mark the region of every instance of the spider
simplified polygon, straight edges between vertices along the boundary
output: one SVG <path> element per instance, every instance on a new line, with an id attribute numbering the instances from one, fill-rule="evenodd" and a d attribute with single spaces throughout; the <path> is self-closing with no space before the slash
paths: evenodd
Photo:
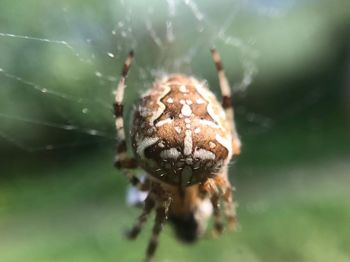
<path id="1" fill-rule="evenodd" d="M 117 135 L 117 150 L 115 166 L 122 170 L 132 185 L 140 192 L 147 192 L 147 196 L 144 200 L 142 212 L 134 225 L 127 234 L 129 240 L 137 237 L 151 212 L 155 209 L 155 220 L 150 241 L 146 253 L 145 261 L 150 261 L 154 255 L 158 244 L 158 237 L 167 219 L 174 225 L 177 236 L 187 242 L 192 242 L 202 235 L 205 229 L 208 218 L 213 214 L 214 218 L 214 234 L 220 234 L 224 228 L 221 215 L 220 202 L 224 205 L 224 212 L 229 229 L 236 229 L 236 214 L 232 194 L 232 187 L 228 178 L 228 164 L 233 156 L 239 155 L 241 144 L 234 123 L 230 87 L 222 66 L 220 55 L 215 49 L 211 49 L 211 54 L 217 70 L 222 98 L 221 105 L 204 81 L 200 81 L 193 77 L 180 74 L 172 74 L 156 80 L 148 91 L 142 95 L 134 113 L 131 131 L 131 140 L 134 157 L 128 156 L 123 116 L 123 100 L 125 88 L 125 80 L 134 57 L 133 50 L 129 53 L 124 65 L 119 83 L 115 92 L 114 112 Z M 146 173 L 146 178 L 142 181 L 130 171 L 140 166 Z"/>

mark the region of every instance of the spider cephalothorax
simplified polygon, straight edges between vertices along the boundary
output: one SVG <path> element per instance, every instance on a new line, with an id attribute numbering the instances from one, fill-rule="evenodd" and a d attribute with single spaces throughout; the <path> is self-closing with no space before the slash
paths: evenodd
<path id="1" fill-rule="evenodd" d="M 125 137 L 123 114 L 123 97 L 125 86 L 125 80 L 133 55 L 131 51 L 126 61 L 116 93 L 114 106 L 115 112 L 118 143 L 117 150 L 116 166 L 124 170 L 132 168 L 141 167 L 147 172 L 144 183 L 129 172 L 125 172 L 131 183 L 140 190 L 149 192 L 144 202 L 144 209 L 138 221 L 129 233 L 129 238 L 136 238 L 152 209 L 156 209 L 156 222 L 153 229 L 153 235 L 147 251 L 147 261 L 153 256 L 157 245 L 157 239 L 163 224 L 169 217 L 175 226 L 179 237 L 189 241 L 198 237 L 203 232 L 203 228 L 208 217 L 213 211 L 215 219 L 215 230 L 220 233 L 223 229 L 219 204 L 223 200 L 225 214 L 231 227 L 235 226 L 235 212 L 232 200 L 232 188 L 228 179 L 228 170 L 227 166 L 232 156 L 240 154 L 240 144 L 233 120 L 233 111 L 230 94 L 230 89 L 223 70 L 219 55 L 216 51 L 212 49 L 212 55 L 218 71 L 222 96 L 221 105 L 205 84 L 192 77 L 179 74 L 169 75 L 155 81 L 151 88 L 141 97 L 135 112 L 131 132 L 132 145 L 135 158 L 128 158 Z M 206 209 L 207 203 L 211 203 L 212 209 Z"/>

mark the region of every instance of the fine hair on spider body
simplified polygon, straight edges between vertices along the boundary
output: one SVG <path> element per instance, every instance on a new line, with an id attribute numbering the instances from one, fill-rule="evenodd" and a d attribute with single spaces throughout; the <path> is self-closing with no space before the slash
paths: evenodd
<path id="1" fill-rule="evenodd" d="M 121 169 L 132 185 L 140 192 L 148 192 L 143 202 L 143 209 L 136 222 L 127 235 L 130 240 L 137 237 L 151 212 L 155 210 L 155 219 L 151 237 L 146 252 L 145 261 L 151 261 L 157 248 L 159 235 L 166 221 L 173 223 L 177 237 L 185 242 L 194 242 L 205 232 L 208 219 L 213 215 L 214 219 L 213 233 L 217 235 L 223 232 L 224 226 L 222 215 L 223 211 L 229 229 L 236 229 L 236 214 L 232 194 L 232 188 L 228 176 L 228 165 L 232 157 L 240 154 L 241 143 L 235 127 L 230 87 L 223 68 L 219 54 L 216 50 L 212 48 L 211 53 L 217 70 L 222 99 L 220 103 L 204 82 L 193 77 L 180 74 L 171 74 L 155 80 L 152 86 L 141 96 L 134 113 L 131 131 L 131 142 L 134 157 L 128 156 L 123 115 L 123 102 L 125 87 L 125 80 L 135 54 L 131 51 L 125 61 L 120 79 L 115 94 L 114 111 L 117 140 L 115 167 Z M 136 168 L 142 168 L 146 173 L 146 178 L 141 180 L 131 172 Z"/>

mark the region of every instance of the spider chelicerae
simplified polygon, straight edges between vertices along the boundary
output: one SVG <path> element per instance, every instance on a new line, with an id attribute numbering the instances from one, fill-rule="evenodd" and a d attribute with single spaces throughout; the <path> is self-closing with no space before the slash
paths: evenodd
<path id="1" fill-rule="evenodd" d="M 213 232 L 217 234 L 223 232 L 223 226 L 220 203 L 223 203 L 223 211 L 227 220 L 228 227 L 232 229 L 236 228 L 236 216 L 232 193 L 232 187 L 228 178 L 228 164 L 233 156 L 239 155 L 241 144 L 234 123 L 233 108 L 231 100 L 231 89 L 225 75 L 219 54 L 216 50 L 212 48 L 211 53 L 217 70 L 222 98 L 221 105 L 203 81 L 200 81 L 193 77 L 180 74 L 172 74 L 156 80 L 148 91 L 142 95 L 134 113 L 131 131 L 131 140 L 134 157 L 128 156 L 123 116 L 123 102 L 126 77 L 134 56 L 132 50 L 126 59 L 118 86 L 115 93 L 114 111 L 117 134 L 117 150 L 115 166 L 123 171 L 132 185 L 140 192 L 148 192 L 143 202 L 143 209 L 135 224 L 127 234 L 130 239 L 136 239 L 152 210 L 155 210 L 155 220 L 151 237 L 146 253 L 145 261 L 150 261 L 156 251 L 159 235 L 165 222 L 170 221 L 174 225 L 177 236 L 187 242 L 192 242 L 204 233 L 209 216 L 214 215 L 214 227 Z M 143 182 L 130 171 L 138 167 L 143 169 L 147 174 Z"/>

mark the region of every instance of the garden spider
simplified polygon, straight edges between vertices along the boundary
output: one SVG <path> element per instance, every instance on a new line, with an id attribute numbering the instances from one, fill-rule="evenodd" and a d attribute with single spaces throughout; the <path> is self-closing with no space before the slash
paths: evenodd
<path id="1" fill-rule="evenodd" d="M 206 87 L 205 82 L 201 82 L 193 77 L 179 74 L 172 74 L 156 80 L 151 88 L 141 97 L 134 114 L 131 135 L 134 158 L 128 156 L 123 116 L 123 101 L 126 77 L 133 58 L 132 50 L 126 59 L 118 86 L 115 93 L 114 111 L 117 134 L 117 150 L 115 166 L 123 171 L 132 185 L 139 190 L 148 192 L 147 197 L 144 201 L 143 210 L 136 223 L 128 233 L 129 239 L 135 239 L 138 235 L 152 210 L 155 210 L 155 222 L 153 228 L 153 234 L 148 245 L 145 261 L 151 261 L 157 247 L 158 237 L 164 224 L 168 219 L 173 223 L 178 237 L 185 241 L 190 242 L 198 238 L 203 232 L 209 216 L 213 213 L 214 217 L 214 233 L 221 233 L 223 229 L 220 206 L 221 201 L 224 205 L 224 211 L 229 228 L 234 229 L 236 225 L 236 215 L 232 197 L 232 189 L 228 177 L 228 164 L 232 156 L 240 154 L 240 142 L 234 123 L 230 87 L 224 72 L 219 54 L 216 50 L 212 48 L 211 52 L 218 74 L 222 98 L 221 106 L 213 93 Z M 146 173 L 146 179 L 142 182 L 129 171 L 140 166 Z"/>

